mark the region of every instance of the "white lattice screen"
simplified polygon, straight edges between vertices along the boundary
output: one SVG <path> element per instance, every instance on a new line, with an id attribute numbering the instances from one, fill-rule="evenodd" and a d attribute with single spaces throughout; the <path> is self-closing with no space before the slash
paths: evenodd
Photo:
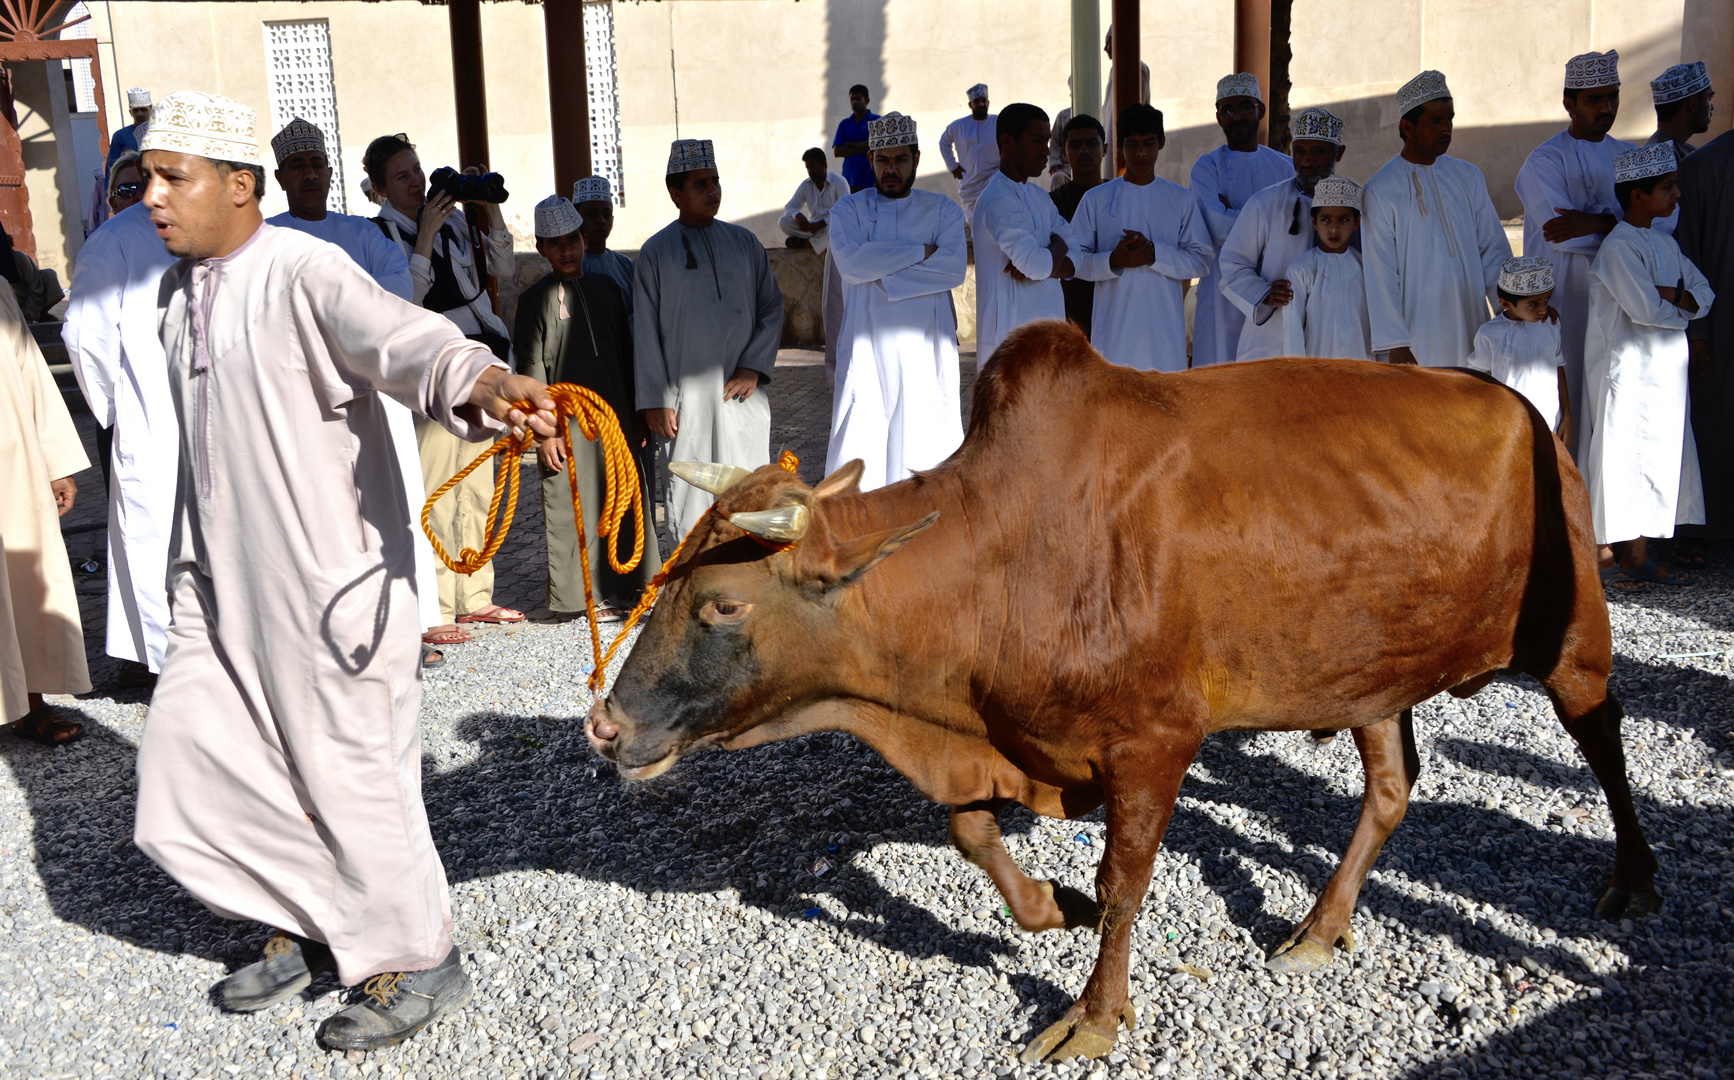
<path id="1" fill-rule="evenodd" d="M 346 213 L 347 209 L 335 95 L 328 21 L 322 19 L 264 23 L 264 38 L 273 118 L 269 130 L 261 133 L 263 143 L 297 116 L 318 127 L 325 135 L 328 159 L 334 174 L 328 200 L 329 212 Z"/>
<path id="2" fill-rule="evenodd" d="M 583 9 L 593 173 L 608 178 L 614 194 L 614 203 L 618 208 L 625 204 L 620 129 L 617 107 L 617 84 L 612 3 L 608 0 L 586 0 Z"/>
<path id="3" fill-rule="evenodd" d="M 72 111 L 79 113 L 95 112 L 97 108 L 90 60 L 62 61 L 62 68 L 72 67 L 75 99 Z M 63 39 L 86 39 L 95 37 L 95 27 L 89 19 L 60 33 Z M 65 14 L 62 21 L 68 22 L 85 17 L 89 14 L 85 3 L 81 1 L 70 8 Z"/>

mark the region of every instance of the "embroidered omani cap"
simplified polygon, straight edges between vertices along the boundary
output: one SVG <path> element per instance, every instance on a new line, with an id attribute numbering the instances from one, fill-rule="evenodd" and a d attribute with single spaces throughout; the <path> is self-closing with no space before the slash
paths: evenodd
<path id="1" fill-rule="evenodd" d="M 573 204 L 592 201 L 611 201 L 613 195 L 609 179 L 604 176 L 590 176 L 576 181 L 573 188 L 572 199 Z"/>
<path id="2" fill-rule="evenodd" d="M 672 175 L 705 169 L 716 169 L 716 164 L 713 141 L 706 139 L 685 139 L 672 142 L 666 173 Z"/>
<path id="3" fill-rule="evenodd" d="M 984 99 L 988 97 L 988 86 L 984 83 L 978 83 L 966 90 L 966 100 L 973 102 L 978 99 Z"/>
<path id="4" fill-rule="evenodd" d="M 1614 158 L 1612 162 L 1616 183 L 1638 180 L 1677 171 L 1678 159 L 1672 140 L 1642 146 Z"/>
<path id="5" fill-rule="evenodd" d="M 127 90 L 127 100 L 128 108 L 148 107 L 152 105 L 151 95 L 148 89 L 135 87 Z"/>
<path id="6" fill-rule="evenodd" d="M 1219 102 L 1227 98 L 1244 96 L 1262 100 L 1258 79 L 1254 74 L 1241 72 L 1222 77 L 1217 84 L 1216 98 Z"/>
<path id="7" fill-rule="evenodd" d="M 1453 97 L 1443 74 L 1435 70 L 1427 70 L 1419 74 L 1399 89 L 1396 96 L 1399 116 L 1405 115 L 1413 109 L 1430 101 Z"/>
<path id="8" fill-rule="evenodd" d="M 1291 139 L 1325 141 L 1341 146 L 1344 121 L 1323 108 L 1311 107 L 1296 113 L 1292 119 Z"/>
<path id="9" fill-rule="evenodd" d="M 534 209 L 534 230 L 537 237 L 543 239 L 558 238 L 579 230 L 583 227 L 583 220 L 571 201 L 559 195 L 552 195 L 539 202 Z"/>
<path id="10" fill-rule="evenodd" d="M 869 150 L 884 149 L 900 146 L 918 146 L 916 120 L 897 112 L 891 112 L 878 119 L 869 122 Z"/>
<path id="11" fill-rule="evenodd" d="M 1330 207 L 1342 207 L 1351 208 L 1359 212 L 1363 209 L 1363 187 L 1351 178 L 1335 175 L 1318 179 L 1313 192 L 1311 205 L 1315 209 Z"/>
<path id="12" fill-rule="evenodd" d="M 1711 82 L 1705 63 L 1700 61 L 1674 65 L 1650 83 L 1654 105 L 1662 105 L 1685 99 L 1710 88 Z"/>
<path id="13" fill-rule="evenodd" d="M 1610 49 L 1605 53 L 1589 52 L 1572 57 L 1566 64 L 1564 85 L 1565 89 L 1581 89 L 1601 87 L 1616 87 L 1620 85 L 1617 50 Z"/>
<path id="14" fill-rule="evenodd" d="M 271 145 L 277 165 L 281 166 L 286 159 L 298 153 L 311 152 L 326 153 L 325 137 L 320 129 L 302 118 L 296 117 L 272 138 Z"/>
<path id="15" fill-rule="evenodd" d="M 1540 255 L 1509 258 L 1502 265 L 1497 288 L 1507 293 L 1518 296 L 1533 296 L 1553 290 L 1555 286 L 1553 263 Z"/>
<path id="16" fill-rule="evenodd" d="M 192 154 L 220 161 L 228 161 L 264 167 L 256 132 L 256 115 L 253 109 L 227 98 L 200 92 L 183 91 L 168 95 L 153 107 L 146 131 L 140 141 L 140 153 L 155 150 Z"/>

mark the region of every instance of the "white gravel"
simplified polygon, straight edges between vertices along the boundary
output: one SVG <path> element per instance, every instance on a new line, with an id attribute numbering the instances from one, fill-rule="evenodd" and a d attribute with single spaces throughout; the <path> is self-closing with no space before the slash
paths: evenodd
<path id="1" fill-rule="evenodd" d="M 1062 1011 L 1089 975 L 1096 939 L 1085 931 L 1030 936 L 1014 930 L 985 878 L 946 846 L 946 809 L 926 803 L 873 753 L 843 736 L 822 735 L 730 755 L 699 755 L 655 783 L 631 787 L 596 769 L 580 728 L 589 651 L 579 623 L 490 632 L 427 677 L 424 745 L 429 813 L 448 866 L 459 933 L 478 992 L 470 1009 L 403 1046 L 369 1056 L 327 1054 L 313 1044 L 314 1026 L 337 1008 L 332 985 L 257 1016 L 223 1015 L 208 1000 L 210 984 L 255 957 L 266 931 L 210 916 L 129 844 L 143 699 L 101 691 L 69 704 L 92 728 L 82 743 L 52 752 L 0 736 L 0 1076 L 731 1077 L 991 1076 L 1016 1073 L 1015 1050 Z M 1590 920 L 1614 853 L 1603 796 L 1533 683 L 1500 680 L 1467 703 L 1440 699 L 1417 710 L 1424 771 L 1408 816 L 1373 870 L 1354 921 L 1360 951 L 1311 976 L 1271 976 L 1260 963 L 1325 881 L 1353 827 L 1361 780 L 1351 740 L 1316 748 L 1301 734 L 1211 738 L 1189 776 L 1134 937 L 1133 992 L 1140 1023 L 1106 1062 L 1022 1071 L 1035 1076 L 1734 1076 L 1734 885 L 1728 879 L 1734 789 L 1733 672 L 1726 656 L 1661 657 L 1734 647 L 1734 549 L 1722 544 L 1706 583 L 1617 601 L 1617 680 L 1639 812 L 1662 858 L 1663 914 L 1634 924 Z M 1010 849 L 1028 870 L 1089 890 L 1103 839 L 1100 818 L 1056 823 L 1017 810 L 1004 819 Z"/>

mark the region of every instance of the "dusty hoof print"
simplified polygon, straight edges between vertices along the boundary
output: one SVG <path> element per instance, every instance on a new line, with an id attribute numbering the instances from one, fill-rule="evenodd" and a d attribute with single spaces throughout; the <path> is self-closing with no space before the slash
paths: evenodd
<path id="1" fill-rule="evenodd" d="M 1327 966 L 1334 958 L 1334 950 L 1306 937 L 1304 928 L 1276 949 L 1265 964 L 1266 970 L 1276 973 L 1292 974 L 1313 972 Z M 1352 929 L 1345 929 L 1335 943 L 1346 952 L 1354 952 L 1355 944 Z"/>
<path id="2" fill-rule="evenodd" d="M 1031 1065 L 1059 1061 L 1075 1057 L 1095 1059 L 1105 1056 L 1112 1050 L 1117 1040 L 1117 1032 L 1104 1034 L 1093 1028 L 1083 1026 L 1084 1012 L 1070 1013 L 1046 1029 L 1029 1044 L 1020 1056 L 1022 1063 Z M 1128 1001 L 1120 1014 L 1120 1022 L 1129 1031 L 1134 1029 L 1136 1024 L 1136 1010 Z"/>
<path id="3" fill-rule="evenodd" d="M 1613 886 L 1606 891 L 1594 909 L 1594 917 L 1608 921 L 1617 921 L 1622 918 L 1640 918 L 1659 911 L 1662 906 L 1662 898 L 1652 888 L 1633 893 L 1623 887 Z"/>

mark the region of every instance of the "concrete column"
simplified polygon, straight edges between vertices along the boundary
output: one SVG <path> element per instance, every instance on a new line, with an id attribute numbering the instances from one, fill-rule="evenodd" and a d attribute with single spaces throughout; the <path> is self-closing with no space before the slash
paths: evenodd
<path id="1" fill-rule="evenodd" d="M 487 112 L 482 46 L 479 0 L 450 0 L 448 8 L 459 153 L 458 168 L 489 164 Z"/>
<path id="2" fill-rule="evenodd" d="M 569 198 L 574 182 L 592 174 L 591 137 L 588 110 L 587 72 L 582 5 L 580 0 L 543 0 L 550 106 L 550 116 L 556 192 Z"/>
<path id="3" fill-rule="evenodd" d="M 1072 93 L 1071 103 L 1074 116 L 1081 115 L 1096 116 L 1101 109 L 1104 94 L 1101 82 L 1101 33 L 1098 0 L 1071 0 L 1071 59 Z"/>
<path id="4" fill-rule="evenodd" d="M 1114 35 L 1114 98 L 1117 109 L 1124 109 L 1127 105 L 1142 102 L 1140 0 L 1112 0 L 1112 23 Z M 1108 160 L 1114 163 L 1110 175 L 1116 175 L 1123 166 L 1116 147 L 1108 147 Z M 1109 118 L 1102 118 L 1106 126 Z"/>
<path id="5" fill-rule="evenodd" d="M 1249 72 L 1257 78 L 1265 101 L 1269 100 L 1270 84 L 1271 0 L 1235 0 L 1234 49 L 1234 63 L 1236 72 Z M 1269 144 L 1268 110 L 1266 117 L 1260 122 L 1259 141 Z"/>

